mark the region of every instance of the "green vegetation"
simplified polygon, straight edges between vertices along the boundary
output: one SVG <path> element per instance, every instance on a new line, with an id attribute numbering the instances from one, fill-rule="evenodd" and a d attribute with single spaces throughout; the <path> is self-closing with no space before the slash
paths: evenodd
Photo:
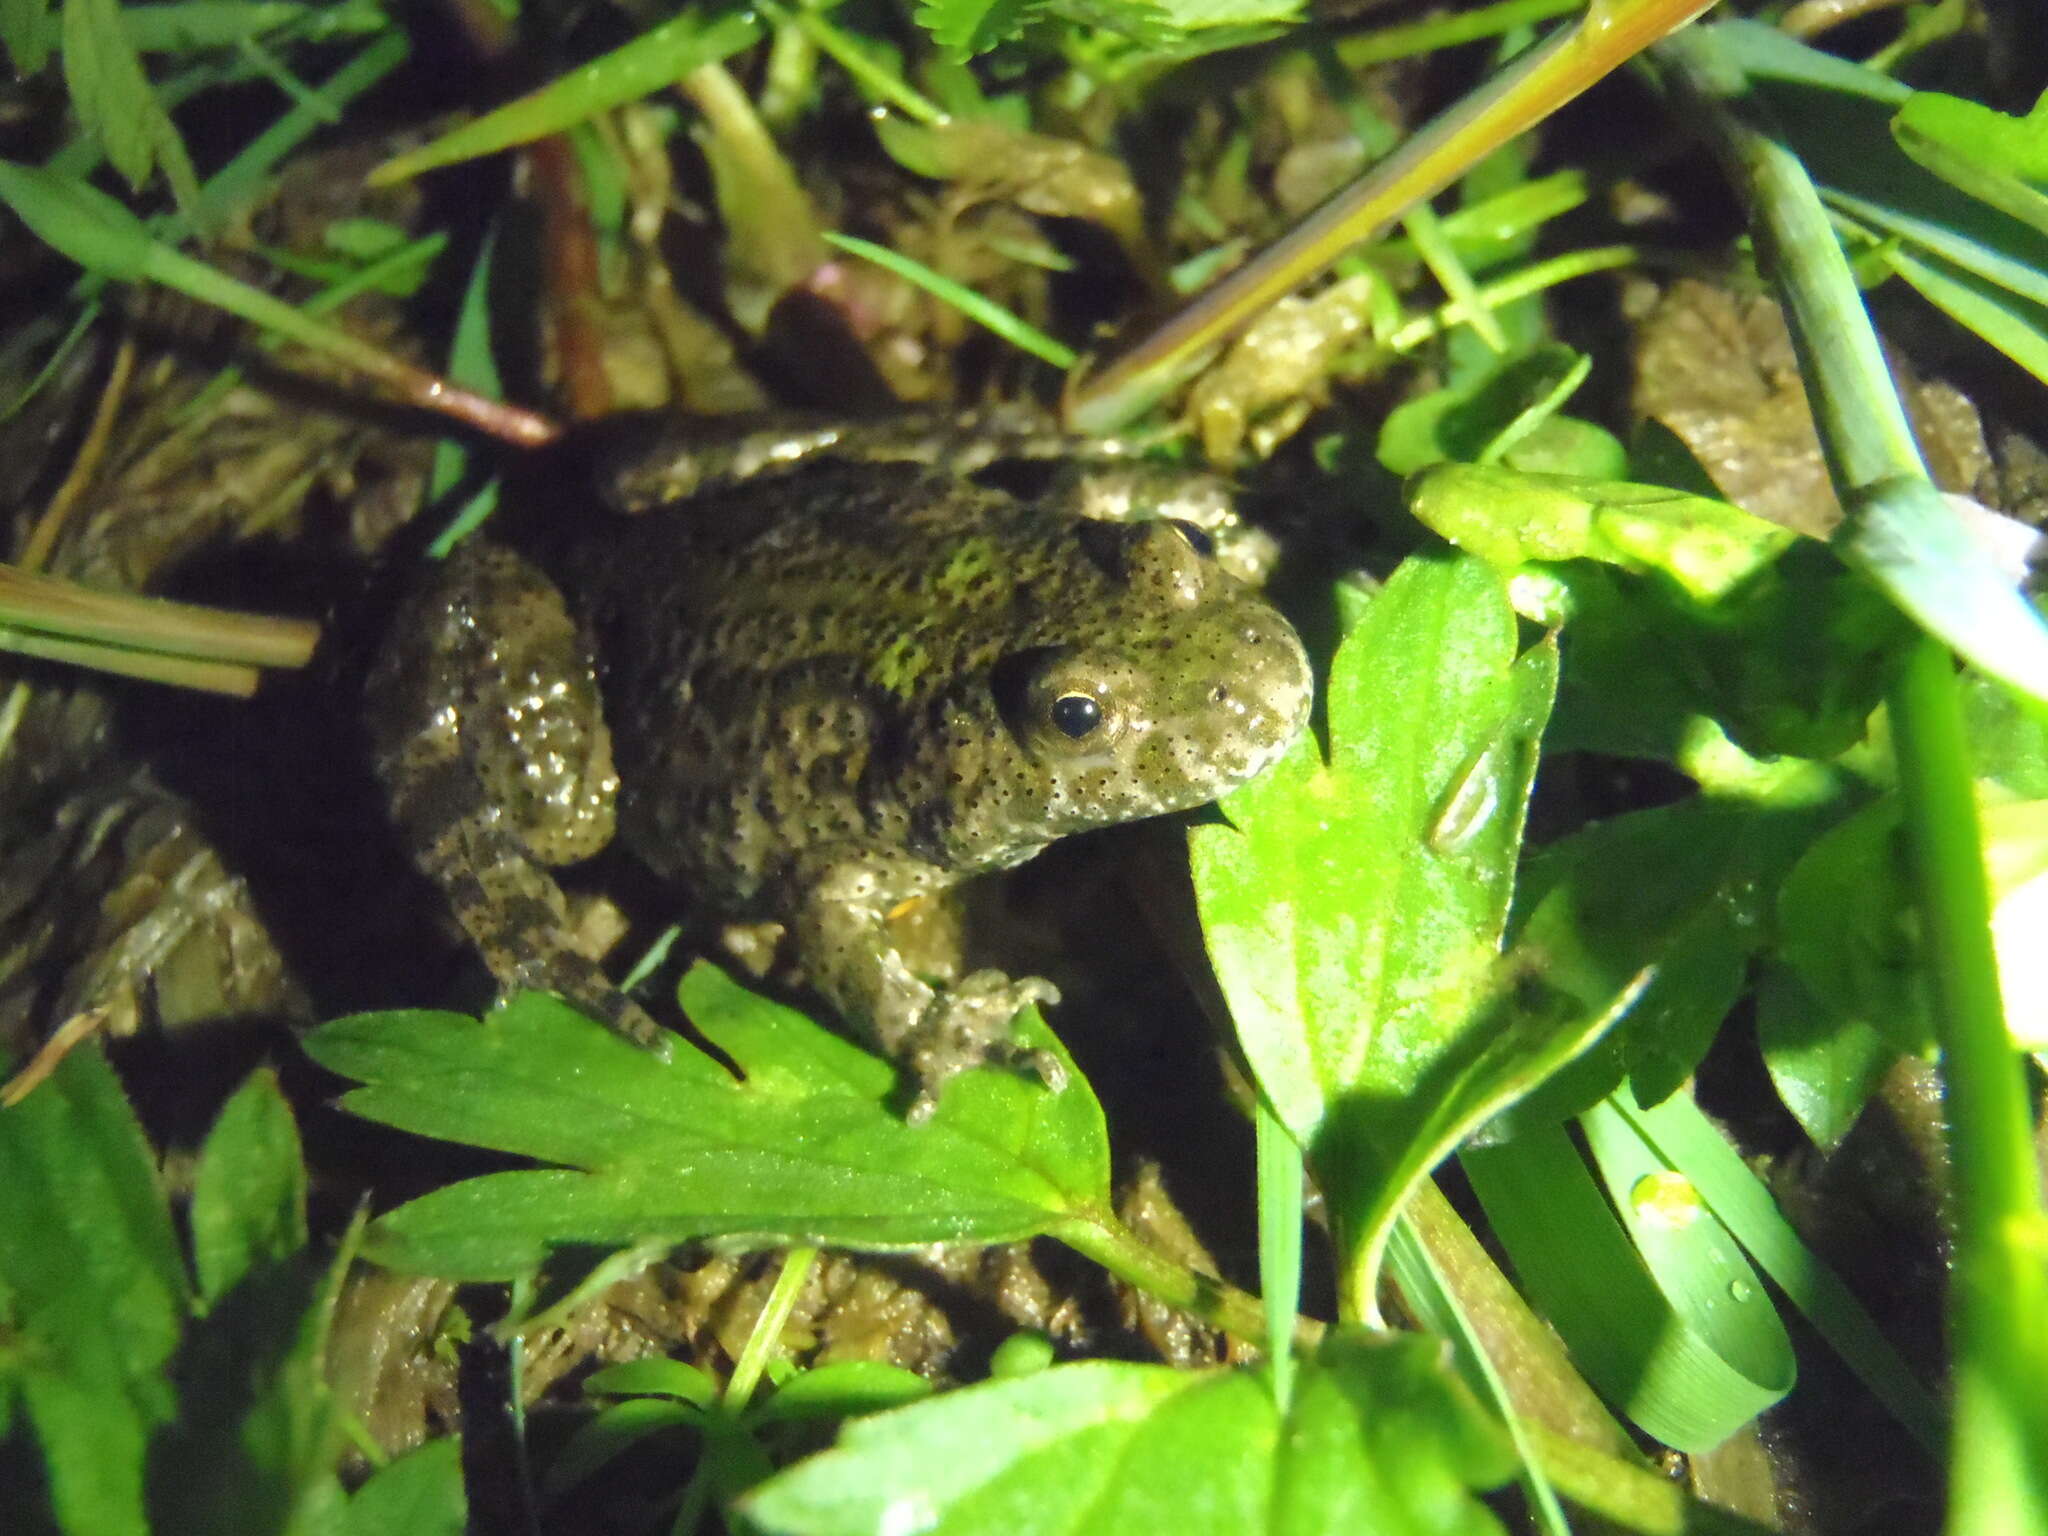
<path id="1" fill-rule="evenodd" d="M 337 1299 L 352 1264 L 473 1285 L 435 1348 L 500 1351 L 517 1486 L 491 1494 L 545 1530 L 575 1530 L 577 1491 L 636 1456 L 658 1460 L 665 1527 L 779 1532 L 1558 1531 L 1588 1517 L 1641 1533 L 1765 1530 L 1757 1500 L 1672 1484 L 1641 1451 L 1650 1441 L 1711 1464 L 1799 1403 L 1794 1332 L 1883 1419 L 1953 1536 L 2048 1535 L 2048 1287 L 2029 1057 L 2048 1044 L 2048 969 L 2035 954 L 2048 874 L 2048 627 L 2001 549 L 2015 525 L 1936 488 L 1865 307 L 1872 288 L 2003 354 L 2020 388 L 2048 386 L 2048 95 L 2023 115 L 1912 82 L 1933 7 L 1897 24 L 1878 70 L 1798 42 L 1756 15 L 1670 32 L 1690 6 L 1613 0 L 1541 42 L 1529 0 L 1342 30 L 1278 0 L 852 0 L 642 16 L 630 41 L 555 58 L 552 16 L 520 18 L 548 73 L 368 173 L 384 189 L 522 146 L 552 261 L 550 365 L 563 421 L 618 403 L 591 314 L 659 244 L 672 146 L 688 144 L 694 218 L 717 210 L 719 346 L 664 342 L 672 397 L 720 400 L 792 296 L 833 310 L 885 383 L 1060 400 L 1069 422 L 1286 486 L 1336 557 L 1285 582 L 1323 661 L 1315 730 L 1185 837 L 1204 944 L 1258 1128 L 1259 1292 L 1225 1283 L 1120 1215 L 1111 1155 L 1126 1129 L 1035 1012 L 1017 1030 L 1068 1067 L 1064 1091 L 989 1068 L 954 1079 L 929 1122 L 907 1125 L 893 1067 L 700 961 L 679 985 L 697 1040 L 661 1061 L 537 995 L 476 1017 L 422 1009 L 332 1019 L 303 1041 L 360 1120 L 501 1155 L 497 1165 L 311 1234 L 294 1107 L 264 1071 L 226 1101 L 176 1205 L 100 1046 L 36 1062 L 0 1107 L 0 1527 L 91 1536 L 206 1530 L 414 1536 L 459 1530 L 480 1494 L 449 1437 L 389 1459 L 328 1384 Z M 404 14 L 369 2 L 0 0 L 0 39 L 20 74 L 61 78 L 68 109 L 46 155 L 0 163 L 0 203 L 76 267 L 73 340 L 134 288 L 165 287 L 256 326 L 241 351 L 462 425 L 440 445 L 421 514 L 454 537 L 491 511 L 498 486 L 481 442 L 548 443 L 561 421 L 496 399 L 513 373 L 491 349 L 510 211 L 469 232 L 334 217 L 315 255 L 253 238 L 249 219 L 290 157 L 356 113 L 421 45 Z M 1636 86 L 1705 144 L 1748 220 L 1726 270 L 1782 308 L 1839 522 L 1764 522 L 1718 485 L 1706 450 L 1599 399 L 1628 368 L 1619 339 L 1551 325 L 1540 296 L 1592 273 L 1670 270 L 1680 254 L 1592 213 L 1656 165 L 1533 167 L 1518 131 L 1638 53 Z M 877 1360 L 802 1368 L 783 1329 L 819 1255 L 1043 1238 L 1265 1357 L 1191 1370 L 991 1343 L 988 1379 L 946 1390 Z M 1766 1122 L 1832 1153 L 1901 1062 L 1938 1070 L 1951 1260 L 1946 1380 L 1930 1378 L 1763 1179 L 1739 1133 Z M 523 1352 L 580 1308 L 682 1244 L 785 1253 L 778 1283 L 736 1349 L 611 1366 L 554 1391 L 578 1419 L 537 1462 L 520 1426 Z M 9 582 L 0 648 L 139 671 L 159 652 L 234 671 L 164 677 L 227 688 L 305 656 L 262 630 L 82 607 L 76 591 L 27 574 Z M 1492 72 L 1404 141 L 1360 70 L 1457 47 Z M 1311 110 L 1342 124 L 1331 198 L 1279 199 L 1260 140 Z M 350 326 L 350 299 L 423 293 L 433 272 L 459 297 L 424 344 L 447 376 Z M 1055 281 L 1094 261 L 1160 322 L 1115 351 Z M 183 127 L 264 85 L 285 103 L 263 131 L 195 151 Z M 867 210 L 811 140 L 869 120 L 864 173 L 900 189 Z M 1731 1138 L 1694 1100 L 1696 1074 L 1736 1059 L 1755 1081 Z M 1557 794 L 1535 843 L 1531 807 L 1573 774 L 1679 783 L 1671 793 Z M 450 7 L 476 56 L 504 60 L 514 24 L 491 7 Z M 1304 1244 L 1333 1274 L 1303 1302 Z"/>

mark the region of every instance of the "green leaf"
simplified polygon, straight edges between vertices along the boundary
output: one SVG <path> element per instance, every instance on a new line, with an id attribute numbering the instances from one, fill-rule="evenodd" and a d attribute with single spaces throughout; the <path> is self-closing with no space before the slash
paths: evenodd
<path id="1" fill-rule="evenodd" d="M 1160 0 L 1158 8 L 1173 27 L 1190 32 L 1223 27 L 1248 27 L 1295 21 L 1303 14 L 1304 6 L 1297 0 Z"/>
<path id="2" fill-rule="evenodd" d="M 0 45 L 4 45 L 18 77 L 26 78 L 41 73 L 51 51 L 48 0 L 0 0 Z"/>
<path id="3" fill-rule="evenodd" d="M 96 1045 L 75 1050 L 23 1102 L 0 1111 L 0 1289 L 10 1320 L 10 1346 L 0 1353 L 0 1379 L 16 1389 L 46 1459 L 50 1503 L 64 1529 L 118 1536 L 145 1531 L 143 1480 L 150 1439 L 173 1416 L 172 1392 L 163 1370 L 177 1342 L 189 1298 L 185 1277 L 150 1150 L 114 1076 Z"/>
<path id="4" fill-rule="evenodd" d="M 1462 1162 L 1526 1293 L 1565 1340 L 1575 1363 L 1601 1394 L 1651 1436 L 1693 1453 L 1710 1449 L 1789 1391 L 1794 1376 L 1789 1341 L 1753 1271 L 1699 1202 L 1660 1182 L 1663 1167 L 1610 1115 L 1593 1115 L 1586 1124 L 1601 1131 L 1614 1206 L 1603 1196 L 1562 1127 L 1547 1127 L 1499 1147 L 1465 1150 Z"/>
<path id="5" fill-rule="evenodd" d="M 1963 679 L 1964 707 L 1974 771 L 2015 795 L 2027 798 L 2048 798 L 2048 708 L 1991 679 L 1973 676 Z"/>
<path id="6" fill-rule="evenodd" d="M 197 179 L 178 132 L 156 97 L 128 33 L 124 12 L 117 0 L 63 0 L 62 33 L 64 72 L 70 99 L 85 132 L 99 140 L 113 169 L 138 191 L 161 165 L 181 208 L 193 209 L 200 199 Z"/>
<path id="7" fill-rule="evenodd" d="M 2048 305 L 2012 293 L 1937 256 L 1913 256 L 1900 247 L 1889 244 L 1879 250 L 1877 258 L 1927 299 L 2043 382 L 2048 384 Z"/>
<path id="8" fill-rule="evenodd" d="M 344 1500 L 335 1470 L 345 1447 L 340 1413 L 323 1375 L 325 1343 L 342 1274 L 353 1257 L 352 1239 L 339 1259 L 323 1265 L 304 1252 L 254 1270 L 188 1330 L 170 1370 L 182 1386 L 176 1422 L 152 1446 L 149 1500 L 153 1528 L 160 1531 L 304 1531 L 334 1519 Z"/>
<path id="9" fill-rule="evenodd" d="M 1802 1242 L 1765 1187 L 1688 1095 L 1676 1095 L 1652 1109 L 1639 1109 L 1623 1094 L 1611 1104 L 1670 1167 L 1681 1173 L 1705 1205 L 1872 1392 L 1924 1447 L 1937 1454 L 1946 1434 L 1942 1412 L 1840 1278 Z"/>
<path id="10" fill-rule="evenodd" d="M 1758 1047 L 1779 1097 L 1817 1147 L 1830 1152 L 1850 1130 L 1898 1052 L 1880 1031 L 1864 1021 L 1843 1015 L 1814 996 L 1789 969 L 1774 964 L 1763 969 L 1755 986 Z"/>
<path id="11" fill-rule="evenodd" d="M 1708 603 L 1722 597 L 1775 561 L 1797 536 L 1727 502 L 1656 486 L 1533 473 L 1482 465 L 1440 464 L 1420 472 L 1408 489 L 1411 513 L 1443 537 L 1508 572 L 1529 562 L 1588 558 L 1639 574 L 1655 572 L 1666 576 L 1688 596 Z"/>
<path id="12" fill-rule="evenodd" d="M 1600 1009 L 1639 977 L 1648 978 L 1628 1019 L 1597 1048 L 1515 1110 L 1501 1132 L 1579 1112 L 1611 1091 L 1624 1075 L 1633 1076 L 1645 1101 L 1659 1101 L 1694 1069 L 1741 990 L 1747 957 L 1765 938 L 1777 882 L 1836 810 L 1833 802 L 1767 807 L 1702 797 L 1675 805 L 1615 816 L 1550 845 L 1527 863 L 1513 931 L 1515 950 L 1537 957 L 1535 974 L 1548 990 L 1580 1012 Z"/>
<path id="13" fill-rule="evenodd" d="M 1492 1536 L 1501 1528 L 1468 1489 L 1497 1485 L 1513 1470 L 1507 1442 L 1448 1372 L 1440 1345 L 1421 1337 L 1334 1335 L 1302 1369 L 1284 1422 L 1263 1377 L 1250 1371 L 1184 1372 L 1153 1366 L 1091 1361 L 979 1386 L 848 1425 L 837 1447 L 776 1476 L 739 1501 L 747 1521 L 778 1536 L 836 1536 L 908 1527 L 937 1536 L 1067 1536 L 1170 1529 L 1180 1536 L 1371 1531 L 1383 1536 Z"/>
<path id="14" fill-rule="evenodd" d="M 208 1303 L 217 1302 L 258 1266 L 279 1261 L 304 1248 L 306 1179 L 295 1122 L 272 1072 L 264 1069 L 251 1075 L 223 1109 L 201 1151 L 190 1210 L 192 1245 L 201 1294 Z"/>
<path id="15" fill-rule="evenodd" d="M 584 1393 L 598 1395 L 667 1397 L 702 1408 L 709 1408 L 718 1398 L 717 1385 L 706 1373 L 681 1361 L 660 1357 L 625 1362 L 605 1367 L 590 1375 L 583 1383 Z"/>
<path id="16" fill-rule="evenodd" d="M 686 1431 L 702 1433 L 710 1416 L 696 1404 L 665 1397 L 632 1397 L 606 1404 L 580 1426 L 550 1461 L 541 1491 L 548 1500 L 557 1500 L 607 1466 L 657 1434 Z"/>
<path id="17" fill-rule="evenodd" d="M 668 87 L 699 67 L 720 61 L 752 45 L 762 35 L 762 23 L 750 10 L 728 10 L 708 17 L 691 9 L 531 93 L 377 167 L 367 179 L 371 186 L 387 185 L 439 167 L 490 154 L 549 135 Z"/>
<path id="18" fill-rule="evenodd" d="M 467 1507 L 462 1480 L 460 1439 L 452 1436 L 426 1443 L 377 1471 L 352 1497 L 330 1536 L 463 1536 L 467 1526 Z"/>
<path id="19" fill-rule="evenodd" d="M 352 1111 L 411 1131 L 495 1148 L 563 1166 L 485 1176 L 433 1193 L 380 1219 L 371 1230 L 371 1253 L 390 1267 L 476 1279 L 517 1277 L 561 1246 L 702 1238 L 880 1248 L 948 1241 L 1001 1242 L 1109 1218 L 1107 1143 L 1099 1105 L 1079 1081 L 1060 1094 L 1005 1071 L 981 1070 L 952 1081 L 930 1122 L 912 1128 L 890 1107 L 895 1069 L 789 1010 L 747 993 L 714 968 L 700 965 L 685 978 L 680 997 L 692 1023 L 746 1074 L 743 1083 L 681 1041 L 666 1063 L 543 996 L 522 996 L 481 1022 L 454 1014 L 366 1014 L 328 1024 L 306 1042 L 316 1061 L 365 1083 L 342 1101 Z M 1049 1031 L 1027 1014 L 1018 1035 L 1058 1051 Z"/>
<path id="20" fill-rule="evenodd" d="M 90 271 L 120 282 L 135 282 L 145 275 L 154 243 L 144 224 L 117 201 L 81 180 L 38 168 L 0 161 L 0 196 L 39 238 Z"/>
<path id="21" fill-rule="evenodd" d="M 1490 462 L 1497 459 L 1515 466 L 1515 452 L 1525 444 L 1540 452 L 1531 439 L 1555 414 L 1588 374 L 1591 360 L 1560 344 L 1548 342 L 1396 407 L 1382 425 L 1376 452 L 1383 466 L 1396 475 L 1407 475 L 1437 462 Z M 1599 462 L 1586 467 L 1591 474 L 1618 472 L 1601 453 Z M 1534 467 L 1545 469 L 1558 467 L 1548 463 Z"/>
<path id="22" fill-rule="evenodd" d="M 1771 1298 L 1728 1230 L 1706 1209 L 1697 1189 L 1646 1141 L 1636 1126 L 1612 1105 L 1600 1105 L 1581 1116 L 1581 1126 L 1612 1205 L 1680 1325 L 1693 1332 L 1732 1378 L 1713 1382 L 1696 1378 L 1668 1405 L 1692 1421 L 1689 1435 L 1650 1431 L 1682 1449 L 1704 1450 L 1791 1390 L 1797 1375 L 1791 1344 Z M 1725 1399 L 1720 1388 L 1735 1388 Z"/>
<path id="23" fill-rule="evenodd" d="M 1474 559 L 1416 559 L 1401 566 L 1338 649 L 1328 682 L 1328 762 L 1309 740 L 1224 804 L 1232 825 L 1200 827 L 1190 836 L 1196 888 L 1210 953 L 1250 1064 L 1282 1123 L 1307 1148 L 1339 1221 L 1342 1245 L 1361 1285 L 1407 1188 L 1447 1151 L 1469 1117 L 1490 1112 L 1503 1089 L 1585 1026 L 1502 1031 L 1492 1009 L 1501 985 L 1498 958 L 1536 751 L 1554 689 L 1556 652 L 1548 640 L 1517 657 L 1517 626 L 1500 577 Z"/>
<path id="24" fill-rule="evenodd" d="M 1918 91 L 1904 102 L 1890 124 L 1897 142 L 1914 160 L 1962 191 L 2048 233 L 2048 198 L 2039 187 L 2048 181 L 2048 92 L 2025 119 L 2012 117 L 1976 102 L 1936 92 Z"/>
<path id="25" fill-rule="evenodd" d="M 917 8 L 914 19 L 957 58 L 971 58 L 1019 35 L 1038 0 L 927 0 Z"/>
<path id="26" fill-rule="evenodd" d="M 1785 879 L 1776 904 L 1780 956 L 1833 1015 L 1873 1026 L 1899 1051 L 1922 1052 L 1931 1049 L 1932 1033 L 1918 931 L 1906 873 L 1900 802 L 1894 795 L 1866 807 L 1817 839 Z"/>
<path id="27" fill-rule="evenodd" d="M 1902 477 L 1878 483 L 1853 498 L 1836 544 L 1846 559 L 1867 569 L 1897 605 L 1981 671 L 2048 702 L 2048 627 L 2020 590 L 2018 582 L 1973 524 L 1925 479 Z"/>
<path id="28" fill-rule="evenodd" d="M 930 1396 L 933 1383 L 911 1371 L 881 1361 L 834 1361 L 802 1372 L 781 1384 L 767 1402 L 748 1416 L 751 1423 L 794 1422 L 853 1417 L 895 1408 Z"/>

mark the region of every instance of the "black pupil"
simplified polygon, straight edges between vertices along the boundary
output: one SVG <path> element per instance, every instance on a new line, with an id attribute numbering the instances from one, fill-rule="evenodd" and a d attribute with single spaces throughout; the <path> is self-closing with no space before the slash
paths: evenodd
<path id="1" fill-rule="evenodd" d="M 1094 730 L 1101 720 L 1101 707 L 1095 699 L 1085 694 L 1067 694 L 1056 699 L 1051 708 L 1051 719 L 1056 728 L 1071 738 L 1080 739 Z"/>
<path id="2" fill-rule="evenodd" d="M 1198 554 L 1207 557 L 1214 553 L 1214 542 L 1208 532 L 1192 522 L 1176 518 L 1166 519 Z"/>

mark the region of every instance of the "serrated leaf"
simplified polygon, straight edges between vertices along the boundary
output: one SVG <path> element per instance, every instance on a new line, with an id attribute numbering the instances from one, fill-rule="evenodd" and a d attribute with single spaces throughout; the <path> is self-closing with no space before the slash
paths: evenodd
<path id="1" fill-rule="evenodd" d="M 776 1476 L 739 1501 L 751 1523 L 778 1536 L 841 1536 L 911 1528 L 932 1536 L 1089 1536 L 1167 1529 L 1184 1536 L 1370 1531 L 1379 1536 L 1493 1536 L 1500 1527 L 1468 1490 L 1503 1482 L 1514 1464 L 1505 1438 L 1463 1392 L 1432 1339 L 1335 1335 L 1301 1369 L 1284 1422 L 1263 1376 L 1249 1371 L 1183 1372 L 1155 1366 L 1100 1362 L 1062 1366 L 953 1393 L 848 1425 L 838 1446 Z"/>
<path id="2" fill-rule="evenodd" d="M 295 1121 L 272 1072 L 253 1073 L 222 1110 L 200 1155 L 190 1210 L 193 1253 L 202 1296 L 210 1303 L 219 1300 L 257 1266 L 280 1261 L 304 1247 L 306 1178 Z"/>
<path id="3" fill-rule="evenodd" d="M 190 1321 L 167 1373 L 180 1385 L 177 1417 L 152 1443 L 147 1491 L 153 1531 L 277 1531 L 286 1536 L 328 1536 L 342 1516 L 344 1498 L 336 1469 L 346 1444 L 341 1414 L 324 1365 L 342 1280 L 356 1259 L 365 1220 L 358 1214 L 333 1254 L 315 1254 L 304 1248 L 303 1192 L 305 1177 L 288 1111 L 269 1073 L 257 1073 L 231 1100 L 205 1147 L 216 1290 L 204 1314 Z"/>
<path id="4" fill-rule="evenodd" d="M 52 1075 L 20 1103 L 0 1112 L 0 1293 L 7 1296 L 13 1337 L 0 1358 L 0 1372 L 18 1390 L 46 1459 L 50 1504 L 67 1531 L 144 1532 L 143 1477 L 149 1439 L 174 1413 L 171 1389 L 163 1374 L 187 1306 L 187 1286 L 152 1156 L 115 1077 L 96 1046 L 69 1054 Z"/>
<path id="5" fill-rule="evenodd" d="M 533 1157 L 560 1167 L 485 1176 L 431 1194 L 381 1218 L 372 1228 L 371 1253 L 391 1267 L 471 1278 L 508 1278 L 529 1271 L 557 1246 L 704 1239 L 890 1248 L 942 1241 L 1007 1242 L 1076 1222 L 1109 1220 L 1107 1143 L 1099 1105 L 1080 1081 L 1058 1094 L 1012 1073 L 986 1069 L 953 1080 L 929 1122 L 910 1127 L 891 1106 L 896 1070 L 792 1011 L 746 992 L 712 967 L 700 965 L 685 978 L 680 997 L 693 1024 L 747 1074 L 744 1083 L 681 1041 L 665 1063 L 545 997 L 523 996 L 480 1022 L 456 1014 L 367 1014 L 329 1024 L 306 1042 L 316 1061 L 366 1084 L 343 1099 L 351 1111 L 409 1130 Z M 1058 1051 L 1049 1031 L 1027 1014 L 1018 1036 Z"/>
<path id="6" fill-rule="evenodd" d="M 1490 1008 L 1502 986 L 1498 960 L 1537 745 L 1554 694 L 1556 650 L 1548 640 L 1518 657 L 1518 630 L 1500 577 L 1478 560 L 1414 558 L 1398 570 L 1336 653 L 1327 690 L 1329 761 L 1310 740 L 1224 804 L 1233 825 L 1197 828 L 1190 838 L 1197 894 L 1212 959 L 1258 1082 L 1291 1134 L 1306 1147 L 1333 1205 L 1349 1260 L 1375 1253 L 1408 1186 L 1450 1148 L 1466 1117 L 1586 1025 L 1502 1031 Z"/>
<path id="7" fill-rule="evenodd" d="M 1017 36 L 1040 0 L 929 0 L 918 7 L 914 19 L 942 46 L 959 58 L 971 58 Z"/>

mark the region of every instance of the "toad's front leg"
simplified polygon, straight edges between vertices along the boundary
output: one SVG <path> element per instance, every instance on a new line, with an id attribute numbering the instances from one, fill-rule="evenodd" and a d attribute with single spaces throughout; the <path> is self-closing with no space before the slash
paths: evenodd
<path id="1" fill-rule="evenodd" d="M 914 973 L 889 932 L 889 917 L 905 902 L 935 895 L 943 883 L 936 871 L 910 860 L 856 854 L 817 866 L 788 935 L 804 979 L 908 1071 L 917 1089 L 907 1117 L 914 1122 L 930 1117 L 944 1084 L 958 1073 L 983 1065 L 1023 1066 L 1055 1090 L 1065 1086 L 1065 1067 L 1052 1053 L 1020 1045 L 1011 1034 L 1012 1020 L 1028 1005 L 1058 1001 L 1057 989 L 1041 978 L 1012 978 L 993 970 L 978 971 L 942 988 Z"/>
<path id="2" fill-rule="evenodd" d="M 502 991 L 548 990 L 644 1046 L 667 1053 L 669 1036 L 609 982 L 596 959 L 578 947 L 566 898 L 547 868 L 591 857 L 612 840 L 618 786 L 592 662 L 558 591 L 541 573 L 509 550 L 474 539 L 449 556 L 403 603 L 367 683 L 366 704 L 377 768 L 395 817 L 423 871 L 437 884 Z"/>

